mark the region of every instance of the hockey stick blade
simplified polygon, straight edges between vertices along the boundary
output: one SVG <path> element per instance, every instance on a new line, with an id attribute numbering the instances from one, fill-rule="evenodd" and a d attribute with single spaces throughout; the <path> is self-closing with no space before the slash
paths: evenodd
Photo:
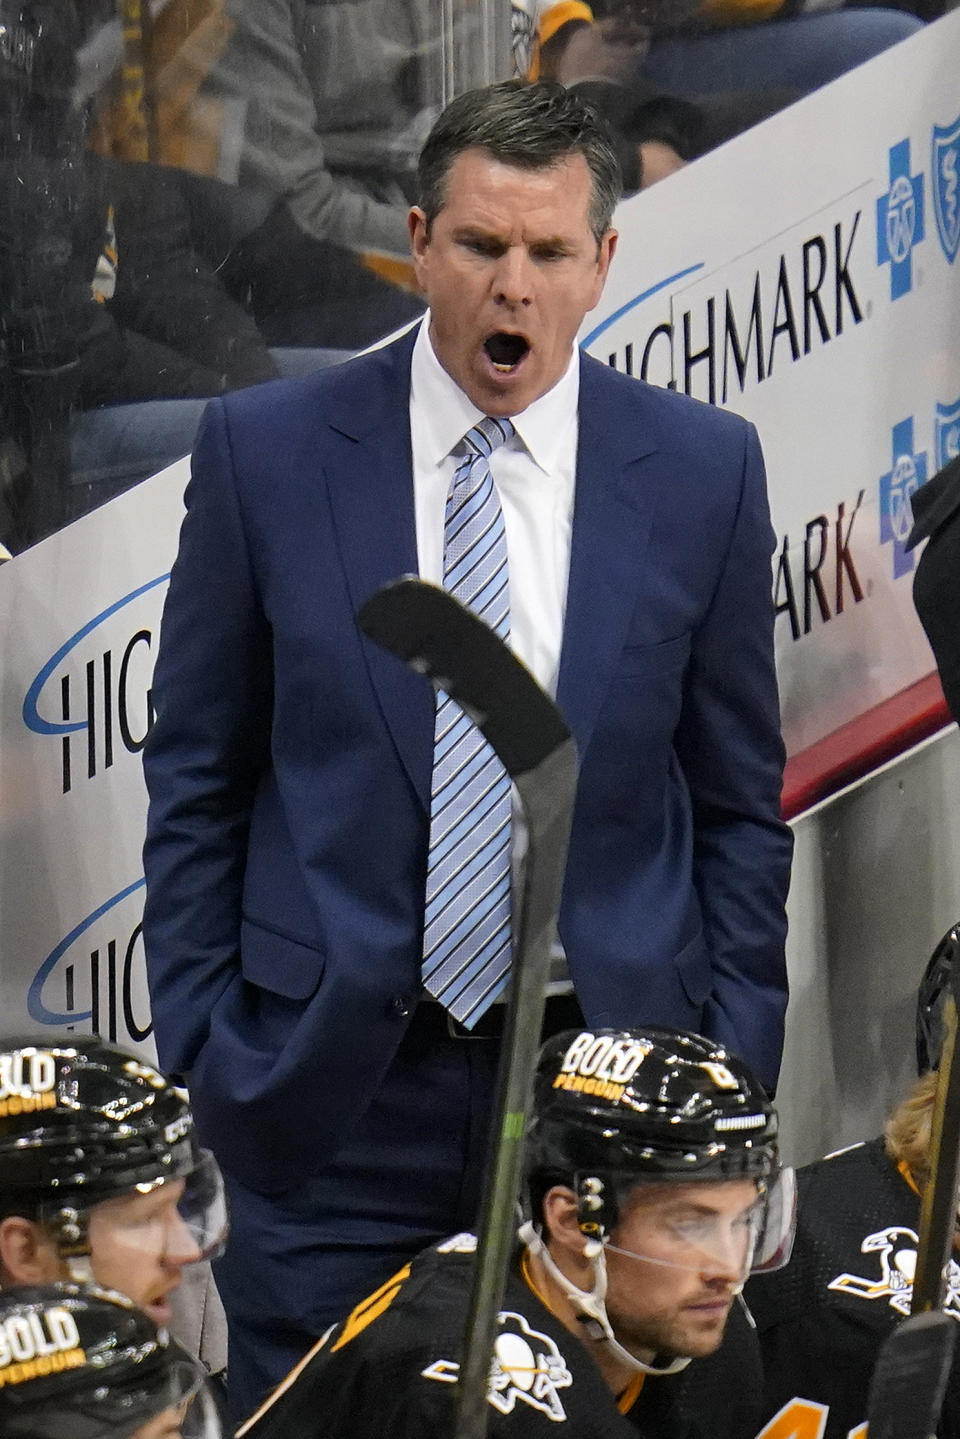
<path id="1" fill-rule="evenodd" d="M 867 1431 L 868 1439 L 933 1439 L 942 1407 L 954 1350 L 956 1321 L 943 1311 L 936 1310 L 915 1315 L 903 1321 L 887 1338 L 881 1348 L 870 1386 Z"/>
<path id="2" fill-rule="evenodd" d="M 481 729 L 512 779 L 536 766 L 571 736 L 557 709 L 531 675 L 485 623 L 441 588 L 414 578 L 402 578 L 380 590 L 364 603 L 359 613 L 360 628 L 370 638 L 427 677 L 461 706 Z"/>
<path id="3" fill-rule="evenodd" d="M 501 760 L 516 786 L 528 832 L 522 900 L 515 909 L 511 986 L 498 1071 L 498 1090 L 478 1232 L 478 1251 L 457 1388 L 456 1439 L 484 1439 L 489 1415 L 488 1394 L 496 1328 L 514 1237 L 524 1129 L 530 1106 L 577 779 L 576 751 L 572 737 L 557 708 L 511 651 L 482 621 L 443 590 L 414 579 L 402 579 L 378 592 L 360 609 L 359 622 L 364 633 L 433 681 L 469 713 Z"/>

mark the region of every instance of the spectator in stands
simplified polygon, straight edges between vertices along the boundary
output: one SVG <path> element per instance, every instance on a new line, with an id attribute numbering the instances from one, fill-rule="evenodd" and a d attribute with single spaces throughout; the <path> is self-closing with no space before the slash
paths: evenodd
<path id="1" fill-rule="evenodd" d="M 914 602 L 934 653 L 946 699 L 954 718 L 960 721 L 960 588 L 957 581 L 960 574 L 960 454 L 912 496 L 914 527 L 907 541 L 907 549 L 912 548 L 926 538 L 928 542 L 917 566 L 913 589 Z"/>
<path id="2" fill-rule="evenodd" d="M 755 89 L 690 99 L 672 92 L 636 73 L 650 47 L 652 26 L 626 17 L 593 22 L 591 9 L 579 0 L 514 0 L 512 11 L 514 56 L 517 73 L 532 79 L 542 76 L 576 88 L 580 96 L 601 112 L 617 138 L 626 194 L 645 188 L 798 98 L 798 91 L 786 89 Z M 689 0 L 672 8 L 671 21 L 675 25 L 691 15 L 700 0 Z"/>
<path id="3" fill-rule="evenodd" d="M 624 79 L 624 68 L 631 65 L 636 76 L 672 95 L 689 99 L 775 92 L 781 104 L 814 90 L 919 30 L 922 22 L 915 16 L 887 8 L 844 9 L 778 0 L 597 0 L 592 7 L 580 0 L 513 0 L 515 37 L 521 52 L 526 35 L 535 76 L 539 63 L 555 73 L 563 51 L 573 46 L 558 77 L 565 83 L 602 74 Z M 596 38 L 578 32 L 593 24 L 599 25 L 613 53 L 605 58 Z"/>
<path id="4" fill-rule="evenodd" d="M 222 1439 L 215 1401 L 203 1369 L 160 1328 L 118 1293 L 72 1284 L 23 1287 L 0 1296 L 0 1431 L 6 1439 L 177 1439 Z"/>
<path id="5" fill-rule="evenodd" d="M 438 56 L 434 11 L 428 0 L 374 0 L 360 7 L 346 0 L 319 5 L 300 0 L 225 0 L 230 40 L 211 66 L 193 106 L 178 122 L 201 133 L 208 174 L 237 183 L 207 192 L 208 216 L 226 260 L 223 276 L 251 306 L 262 332 L 272 344 L 357 348 L 423 312 L 412 288 L 406 225 L 417 155 L 431 121 L 429 69 Z M 161 152 L 177 139 L 161 133 Z"/>
<path id="6" fill-rule="evenodd" d="M 617 141 L 626 195 L 647 188 L 754 123 L 758 123 L 778 107 L 780 97 L 773 95 L 709 98 L 698 103 L 668 94 L 642 80 L 625 85 L 607 79 L 580 81 L 570 87 L 606 119 Z"/>
<path id="7" fill-rule="evenodd" d="M 86 506 L 85 473 L 71 473 L 70 443 L 76 414 L 138 401 L 210 396 L 276 376 L 277 367 L 255 325 L 193 248 L 189 216 L 176 171 L 106 158 L 86 150 L 90 105 L 77 103 L 86 78 L 78 58 L 107 28 L 102 5 L 35 0 L 12 5 L 0 0 L 0 22 L 14 39 L 0 49 L 0 337 L 12 377 L 9 413 L 12 432 L 30 451 L 31 491 L 8 506 L 21 512 L 25 542 Z M 172 458 L 161 443 L 156 461 L 129 475 L 120 459 L 118 481 L 88 498 L 102 499 Z M 194 431 L 188 423 L 173 446 L 176 455 L 188 452 Z M 108 416 L 95 428 L 106 446 L 115 436 Z M 182 417 L 174 410 L 166 419 L 175 426 Z M 78 486 L 67 499 L 70 479 Z"/>
<path id="8" fill-rule="evenodd" d="M 954 926 L 935 949 L 919 989 L 917 1012 L 918 1060 L 922 1075 L 888 1119 L 882 1135 L 799 1169 L 796 1241 L 789 1265 L 776 1274 L 758 1276 L 747 1283 L 746 1298 L 757 1325 L 764 1365 L 764 1419 L 770 1421 L 784 1410 L 780 1434 L 806 1432 L 788 1421 L 802 1421 L 805 1406 L 816 1406 L 821 1439 L 848 1439 L 866 1420 L 869 1385 L 879 1348 L 888 1334 L 910 1311 L 917 1248 L 921 1196 L 929 1178 L 932 1115 L 939 1059 L 942 1004 L 960 957 L 960 927 Z M 954 1366 L 937 1435 L 944 1439 L 960 1437 L 960 1367 Z M 960 1262 L 949 1262 L 946 1309 L 960 1319 Z"/>
<path id="9" fill-rule="evenodd" d="M 666 14 L 666 24 L 657 26 L 641 68 L 643 75 L 678 94 L 700 96 L 722 92 L 774 88 L 809 93 L 920 30 L 922 22 L 914 16 L 886 8 L 845 9 L 838 4 L 828 11 L 819 3 L 788 4 L 788 0 L 704 0 L 691 22 L 672 34 L 671 6 L 656 6 Z M 602 12 L 617 17 L 624 0 L 601 0 L 608 8 Z"/>

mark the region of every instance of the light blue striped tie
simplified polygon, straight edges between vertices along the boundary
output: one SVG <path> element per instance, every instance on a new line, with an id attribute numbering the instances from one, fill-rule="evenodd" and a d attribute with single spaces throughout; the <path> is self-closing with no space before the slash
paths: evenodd
<path id="1" fill-rule="evenodd" d="M 425 989 L 470 1029 L 507 985 L 511 956 L 511 792 L 504 767 L 477 727 L 442 690 L 437 702 L 422 976 Z M 509 592 L 506 542 L 502 510 L 487 458 L 515 432 L 509 419 L 481 419 L 465 438 L 466 456 L 459 461 L 446 503 L 444 545 L 444 587 L 479 616 L 504 640 L 509 638 Z"/>

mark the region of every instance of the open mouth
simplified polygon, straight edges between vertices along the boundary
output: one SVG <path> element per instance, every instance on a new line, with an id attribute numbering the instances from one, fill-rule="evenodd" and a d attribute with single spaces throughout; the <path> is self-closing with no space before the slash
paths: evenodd
<path id="1" fill-rule="evenodd" d="M 529 343 L 523 335 L 499 331 L 488 337 L 484 342 L 484 348 L 496 371 L 503 374 L 508 374 L 515 370 L 530 349 Z"/>
<path id="2" fill-rule="evenodd" d="M 162 1288 L 147 1297 L 141 1304 L 142 1308 L 154 1322 L 163 1327 L 171 1323 L 172 1315 L 170 1300 L 173 1291 L 179 1287 L 181 1281 L 179 1275 L 174 1282 L 168 1283 Z"/>
<path id="3" fill-rule="evenodd" d="M 166 1327 L 172 1320 L 172 1309 L 167 1297 L 163 1296 L 146 1302 L 142 1306 L 145 1313 L 160 1327 Z"/>

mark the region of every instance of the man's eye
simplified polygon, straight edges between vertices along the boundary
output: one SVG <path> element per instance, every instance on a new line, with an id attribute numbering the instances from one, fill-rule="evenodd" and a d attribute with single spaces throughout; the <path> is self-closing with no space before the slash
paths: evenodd
<path id="1" fill-rule="evenodd" d="M 712 1233 L 715 1226 L 712 1220 L 704 1219 L 691 1219 L 677 1223 L 674 1227 L 675 1232 L 682 1238 L 690 1242 L 699 1242 L 709 1237 Z"/>

